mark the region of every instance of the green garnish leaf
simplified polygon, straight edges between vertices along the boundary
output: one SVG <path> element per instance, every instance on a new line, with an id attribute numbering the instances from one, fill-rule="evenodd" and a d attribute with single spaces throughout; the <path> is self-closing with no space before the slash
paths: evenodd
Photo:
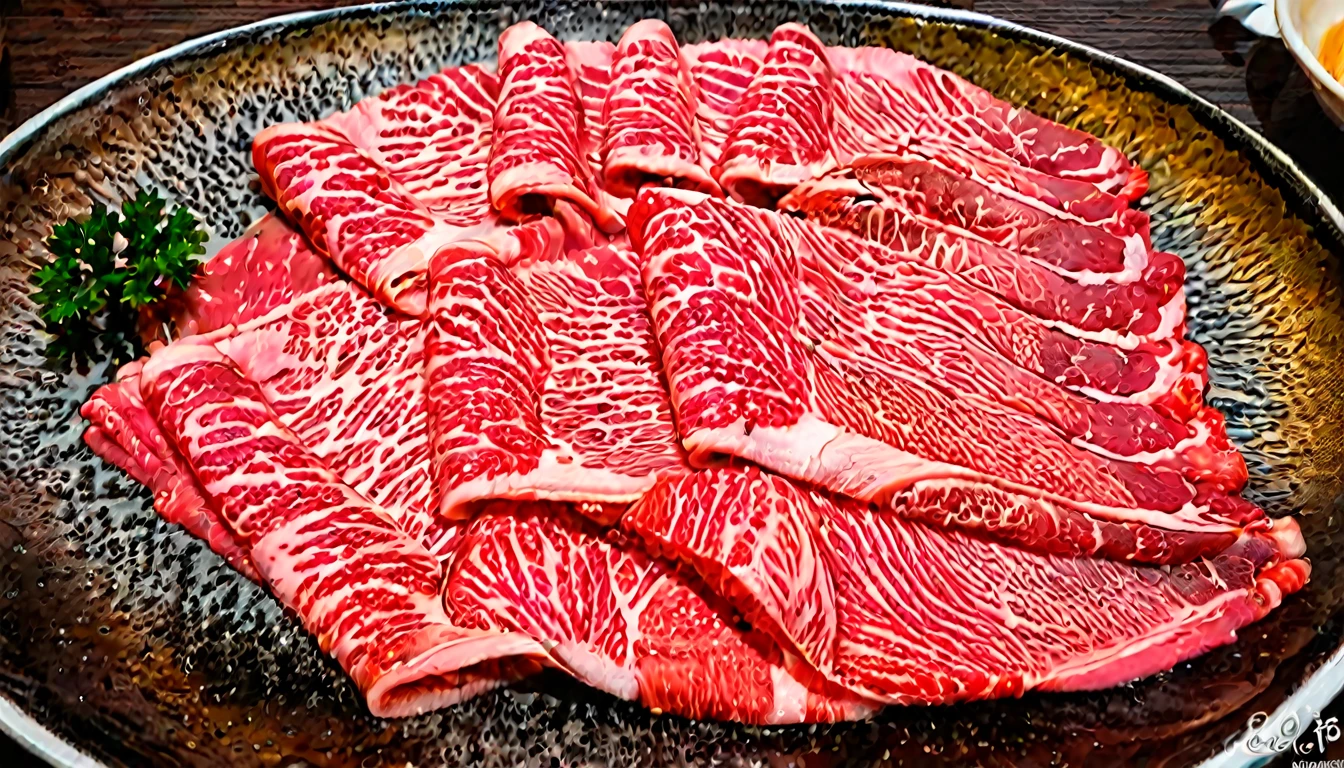
<path id="1" fill-rule="evenodd" d="M 71 357 L 79 364 L 104 354 L 117 365 L 144 354 L 136 332 L 137 312 L 162 300 L 170 291 L 187 289 L 201 260 L 207 235 L 196 218 L 182 206 L 165 215 L 166 202 L 154 193 L 142 192 L 122 205 L 120 214 L 96 203 L 87 218 L 56 225 L 46 243 L 53 259 L 32 274 L 33 298 L 40 306 L 40 315 L 47 331 L 55 337 L 48 348 L 56 358 Z"/>

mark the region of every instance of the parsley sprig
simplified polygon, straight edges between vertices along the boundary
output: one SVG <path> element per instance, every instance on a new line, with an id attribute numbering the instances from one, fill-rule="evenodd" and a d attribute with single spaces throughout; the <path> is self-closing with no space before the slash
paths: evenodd
<path id="1" fill-rule="evenodd" d="M 57 225 L 45 243 L 54 258 L 31 276 L 45 329 L 55 337 L 48 350 L 56 357 L 70 357 L 81 363 L 103 351 L 116 365 L 140 355 L 143 351 L 136 332 L 137 312 L 163 299 L 170 290 L 187 288 L 203 253 L 207 234 L 187 208 L 180 207 L 165 215 L 166 202 L 155 194 L 143 192 L 123 204 L 120 214 L 96 203 L 87 219 Z"/>

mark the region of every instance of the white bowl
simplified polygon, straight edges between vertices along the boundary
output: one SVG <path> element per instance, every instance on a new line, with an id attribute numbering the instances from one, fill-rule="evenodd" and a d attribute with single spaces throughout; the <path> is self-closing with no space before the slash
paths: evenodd
<path id="1" fill-rule="evenodd" d="M 1310 78 L 1318 100 L 1332 120 L 1344 128 L 1344 85 L 1331 76 L 1319 60 L 1321 40 L 1328 29 L 1344 19 L 1344 0 L 1275 0 L 1275 10 L 1283 41 Z"/>

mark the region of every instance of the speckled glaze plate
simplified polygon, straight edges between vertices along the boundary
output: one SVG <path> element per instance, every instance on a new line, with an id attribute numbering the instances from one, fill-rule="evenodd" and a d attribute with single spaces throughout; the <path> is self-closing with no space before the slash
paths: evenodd
<path id="1" fill-rule="evenodd" d="M 983 16 L 896 4 L 674 3 L 446 4 L 368 6 L 284 17 L 195 41 L 152 57 L 73 94 L 0 143 L 0 653 L 0 727 L 57 765 L 605 765 L 1058 764 L 1237 765 L 1263 762 L 1279 737 L 1304 729 L 1344 683 L 1344 572 L 1339 563 L 1344 482 L 1344 356 L 1340 214 L 1290 162 L 1250 130 L 1162 76 L 1088 48 Z M 1236 642 L 1157 677 L 1115 690 L 939 708 L 891 708 L 873 722 L 811 727 L 755 728 L 655 716 L 551 674 L 415 720 L 385 721 L 370 717 L 341 671 L 264 591 L 237 575 L 199 542 L 157 518 L 145 491 L 84 448 L 78 407 L 111 371 L 76 372 L 46 362 L 26 282 L 52 224 L 150 187 L 208 221 L 216 249 L 267 210 L 248 159 L 252 136 L 268 123 L 320 118 L 386 86 L 422 77 L 444 66 L 493 58 L 496 35 L 512 22 L 530 17 L 563 38 L 615 39 L 630 22 L 663 17 L 686 43 L 721 37 L 765 37 L 778 23 L 801 20 L 832 45 L 892 45 L 957 72 L 1009 101 L 1100 136 L 1142 162 L 1153 182 L 1141 205 L 1152 215 L 1154 245 L 1180 254 L 1189 266 L 1190 333 L 1209 350 L 1213 365 L 1211 401 L 1223 409 L 1252 469 L 1249 495 L 1276 515 L 1300 514 L 1315 568 L 1312 583 Z"/>

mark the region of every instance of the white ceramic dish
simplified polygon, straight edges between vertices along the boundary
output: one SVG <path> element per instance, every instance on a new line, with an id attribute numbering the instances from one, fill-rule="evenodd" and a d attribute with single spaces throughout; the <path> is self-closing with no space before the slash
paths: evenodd
<path id="1" fill-rule="evenodd" d="M 1319 59 L 1321 40 L 1328 29 L 1344 19 L 1344 0 L 1275 0 L 1275 11 L 1283 42 L 1310 78 L 1317 98 L 1328 115 L 1340 126 L 1344 128 L 1344 85 L 1329 74 Z"/>

